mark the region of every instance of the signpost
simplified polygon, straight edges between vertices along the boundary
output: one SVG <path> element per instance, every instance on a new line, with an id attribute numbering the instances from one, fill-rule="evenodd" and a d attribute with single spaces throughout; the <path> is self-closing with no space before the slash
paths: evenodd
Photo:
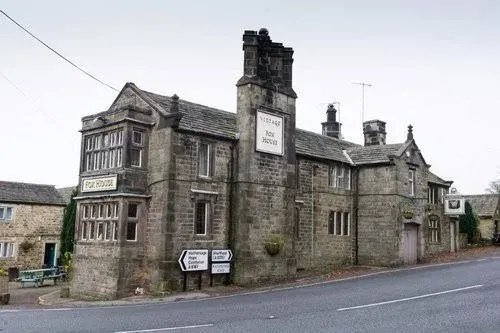
<path id="1" fill-rule="evenodd" d="M 212 263 L 211 272 L 211 274 L 229 274 L 230 272 L 230 263 L 228 262 L 226 263 Z"/>
<path id="2" fill-rule="evenodd" d="M 178 260 L 179 264 L 183 272 L 190 271 L 203 271 L 208 269 L 208 250 L 204 249 L 203 250 L 195 249 L 188 250 L 184 250 Z"/>
<path id="3" fill-rule="evenodd" d="M 220 250 L 212 250 L 211 261 L 214 262 L 220 262 L 231 261 L 233 255 L 231 250 L 227 249 L 222 249 Z"/>
<path id="4" fill-rule="evenodd" d="M 208 270 L 208 249 L 191 249 L 187 250 L 183 250 L 178 260 L 181 269 L 184 273 L 184 279 L 183 290 L 186 291 L 187 283 L 187 272 L 192 271 L 199 271 L 198 280 L 198 289 L 202 290 L 201 289 L 201 285 L 202 271 Z"/>
<path id="5" fill-rule="evenodd" d="M 187 276 L 188 272 L 198 272 L 198 289 L 201 289 L 202 272 L 208 270 L 209 258 L 209 249 L 187 249 L 183 250 L 178 260 L 181 269 L 184 275 L 184 281 L 183 290 L 186 291 L 187 285 Z M 230 274 L 230 262 L 233 256 L 231 249 L 213 249 L 211 252 L 210 286 L 213 286 L 213 274 Z"/>

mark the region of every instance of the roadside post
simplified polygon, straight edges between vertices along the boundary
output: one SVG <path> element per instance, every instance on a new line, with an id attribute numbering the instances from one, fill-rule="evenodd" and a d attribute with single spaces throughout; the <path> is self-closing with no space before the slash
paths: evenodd
<path id="1" fill-rule="evenodd" d="M 183 287 L 183 291 L 186 291 L 187 287 L 187 276 L 188 272 L 198 271 L 198 289 L 202 290 L 201 289 L 202 281 L 202 272 L 208 270 L 208 249 L 189 249 L 187 250 L 183 250 L 178 260 L 178 262 L 184 275 Z"/>
<path id="2" fill-rule="evenodd" d="M 211 253 L 211 267 L 210 282 L 210 286 L 213 286 L 213 278 L 214 274 L 223 274 L 230 275 L 230 263 L 233 256 L 231 249 L 214 249 Z"/>

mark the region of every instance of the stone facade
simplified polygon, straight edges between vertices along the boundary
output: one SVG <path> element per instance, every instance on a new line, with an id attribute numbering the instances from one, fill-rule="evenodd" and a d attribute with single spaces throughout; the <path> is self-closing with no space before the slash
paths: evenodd
<path id="1" fill-rule="evenodd" d="M 52 266 L 57 264 L 59 256 L 60 242 L 60 235 L 62 227 L 62 221 L 65 204 L 53 186 L 0 181 L 0 267 L 7 268 L 29 269 L 40 268 L 44 265 Z"/>
<path id="2" fill-rule="evenodd" d="M 351 264 L 396 265 L 417 261 L 432 253 L 451 250 L 448 218 L 444 216 L 440 200 L 451 184 L 432 174 L 414 139 L 411 126 L 405 143 L 385 144 L 386 126 L 381 120 L 368 121 L 363 126 L 366 142 L 362 145 L 339 139 L 341 126 L 336 120 L 334 107 L 329 105 L 322 135 L 296 129 L 296 95 L 292 87 L 292 49 L 271 41 L 267 30 L 245 31 L 243 38 L 244 74 L 237 83 L 237 111 L 232 113 L 181 100 L 175 95 L 167 97 L 142 90 L 128 82 L 108 110 L 82 118 L 82 146 L 75 244 L 73 294 L 106 298 L 122 297 L 137 287 L 145 287 L 151 292 L 182 287 L 184 280 L 190 289 L 200 281 L 189 274 L 185 280 L 177 261 L 184 249 L 231 249 L 234 255 L 231 265 L 231 281 L 240 284 L 291 278 L 300 270 L 323 270 Z M 275 254 L 265 245 L 272 239 L 283 245 Z M 209 282 L 208 270 L 201 273 L 202 286 Z M 214 276 L 214 283 L 223 283 L 225 276 Z"/>

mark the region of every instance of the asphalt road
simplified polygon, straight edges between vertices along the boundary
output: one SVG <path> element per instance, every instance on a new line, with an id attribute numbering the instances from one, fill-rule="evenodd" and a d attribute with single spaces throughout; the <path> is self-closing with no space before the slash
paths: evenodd
<path id="1" fill-rule="evenodd" d="M 500 332 L 500 257 L 492 257 L 468 262 L 401 270 L 349 280 L 319 284 L 312 286 L 267 292 L 262 292 L 192 301 L 111 307 L 52 309 L 0 310 L 0 332 L 110 332 L 144 333 L 151 332 L 190 332 L 194 333 L 223 332 L 396 332 Z"/>

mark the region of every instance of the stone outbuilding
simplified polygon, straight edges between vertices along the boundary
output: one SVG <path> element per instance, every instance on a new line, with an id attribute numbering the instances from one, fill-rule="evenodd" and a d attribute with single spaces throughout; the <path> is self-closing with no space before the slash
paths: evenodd
<path id="1" fill-rule="evenodd" d="M 79 186 L 75 232 L 74 274 L 71 293 L 107 298 L 120 297 L 139 287 L 155 290 L 180 288 L 184 280 L 177 260 L 184 249 L 231 249 L 234 255 L 231 265 L 231 280 L 239 285 L 294 277 L 298 270 L 323 270 L 344 265 L 387 265 L 412 264 L 432 253 L 454 251 L 456 224 L 444 215 L 443 198 L 451 184 L 432 173 L 413 137 L 413 130 L 410 125 L 403 143 L 386 144 L 386 123 L 380 120 L 371 120 L 362 124 L 366 142 L 359 144 L 341 139 L 341 125 L 336 119 L 337 110 L 331 104 L 326 111 L 326 121 L 322 123 L 322 135 L 296 128 L 296 94 L 292 87 L 293 50 L 271 40 L 266 29 L 244 32 L 243 39 L 244 63 L 242 76 L 237 83 L 237 108 L 233 113 L 182 100 L 176 95 L 166 96 L 142 90 L 132 83 L 127 83 L 107 110 L 83 118 Z M 209 282 L 209 271 L 202 271 L 202 285 Z M 223 276 L 214 276 L 214 283 L 222 283 Z M 188 286 L 198 281 L 188 277 Z"/>
<path id="2" fill-rule="evenodd" d="M 478 218 L 478 230 L 480 234 L 480 238 L 487 239 L 492 239 L 494 234 L 498 234 L 500 231 L 500 195 L 496 194 L 481 194 L 479 195 L 468 195 L 464 196 L 465 200 L 470 204 L 474 212 Z"/>
<path id="3" fill-rule="evenodd" d="M 65 203 L 54 186 L 13 182 L 0 181 L 0 267 L 24 269 L 31 268 L 40 268 L 44 265 L 49 266 L 56 265 L 59 257 L 60 236 Z"/>

